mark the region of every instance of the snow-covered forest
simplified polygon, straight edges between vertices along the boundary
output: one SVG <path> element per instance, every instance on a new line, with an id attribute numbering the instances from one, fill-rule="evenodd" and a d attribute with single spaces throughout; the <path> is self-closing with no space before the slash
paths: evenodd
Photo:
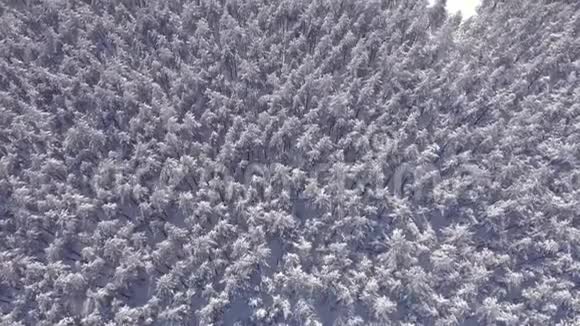
<path id="1" fill-rule="evenodd" d="M 145 325 L 349 325 L 580 325 L 580 0 L 483 0 L 474 17 L 448 16 L 444 0 L 431 4 L 426 0 L 0 0 L 0 326 Z"/>

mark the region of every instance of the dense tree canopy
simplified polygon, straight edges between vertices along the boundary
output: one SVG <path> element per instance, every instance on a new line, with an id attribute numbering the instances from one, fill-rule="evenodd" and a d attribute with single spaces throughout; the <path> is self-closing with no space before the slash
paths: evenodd
<path id="1" fill-rule="evenodd" d="M 477 15 L 466 20 L 445 12 L 445 1 L 409 0 L 11 0 L 0 2 L 0 325 L 369 325 L 570 325 L 580 323 L 580 2 L 573 0 L 483 0 Z"/>

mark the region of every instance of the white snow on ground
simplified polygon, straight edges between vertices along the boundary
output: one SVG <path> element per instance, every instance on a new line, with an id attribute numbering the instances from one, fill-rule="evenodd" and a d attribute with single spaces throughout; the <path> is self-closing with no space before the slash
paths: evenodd
<path id="1" fill-rule="evenodd" d="M 459 11 L 460 11 L 463 17 L 466 18 L 473 16 L 476 13 L 476 9 L 480 2 L 480 0 L 447 0 L 447 8 L 449 13 L 454 14 Z M 430 0 L 431 4 L 435 3 L 435 0 Z"/>

